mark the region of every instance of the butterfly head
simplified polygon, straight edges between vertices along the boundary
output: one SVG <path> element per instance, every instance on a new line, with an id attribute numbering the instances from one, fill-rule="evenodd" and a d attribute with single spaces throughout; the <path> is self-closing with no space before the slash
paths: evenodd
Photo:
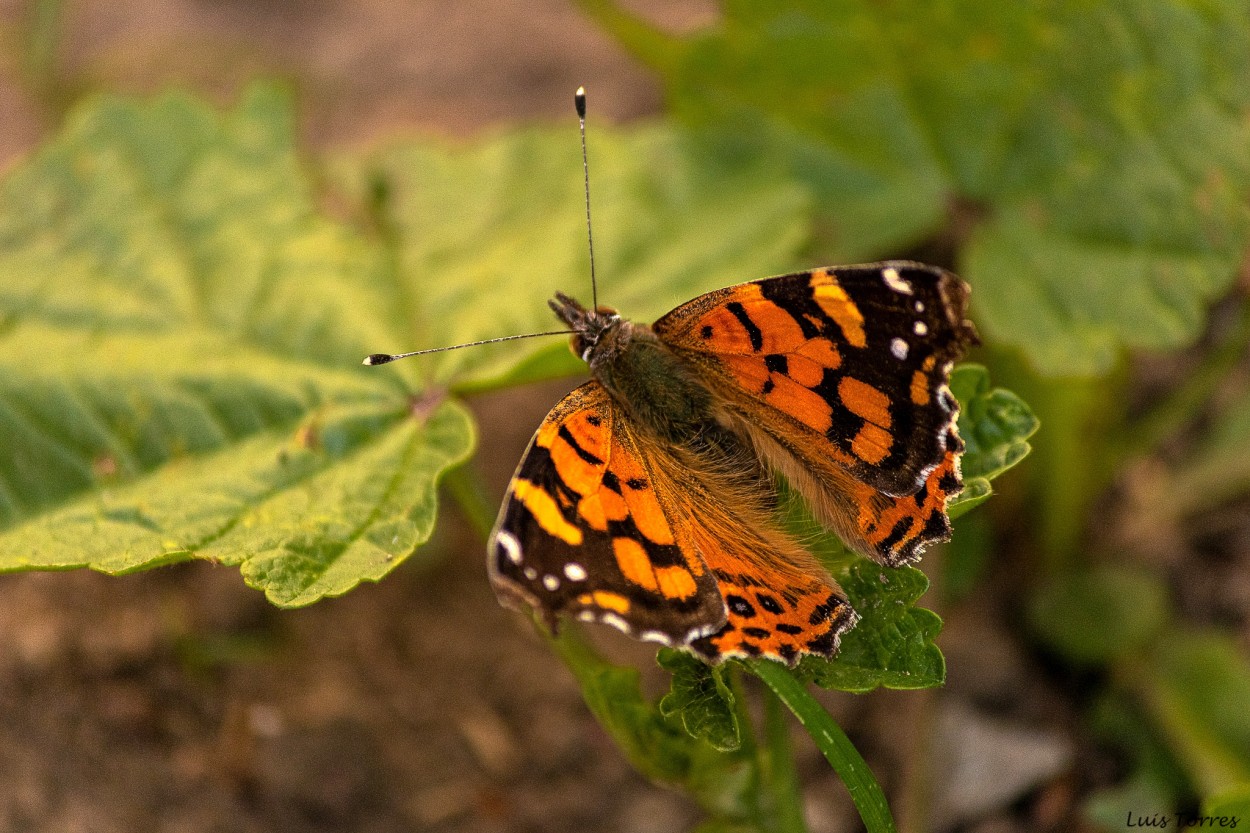
<path id="1" fill-rule="evenodd" d="M 570 341 L 570 348 L 575 355 L 593 366 L 599 359 L 616 351 L 621 334 L 621 325 L 625 322 L 615 310 L 604 306 L 589 310 L 573 298 L 558 292 L 555 298 L 549 301 L 549 305 L 556 314 L 574 333 Z"/>

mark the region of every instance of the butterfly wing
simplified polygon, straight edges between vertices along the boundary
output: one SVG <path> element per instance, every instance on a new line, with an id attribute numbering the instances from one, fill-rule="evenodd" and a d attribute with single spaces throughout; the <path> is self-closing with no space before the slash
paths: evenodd
<path id="1" fill-rule="evenodd" d="M 737 465 L 728 465 L 724 444 L 714 459 L 702 459 L 693 450 L 661 444 L 636 431 L 597 381 L 576 389 L 553 409 L 537 432 L 514 477 L 489 546 L 491 579 L 502 601 L 539 610 L 551 626 L 562 615 L 607 623 L 641 638 L 690 648 L 713 662 L 728 656 L 770 656 L 793 664 L 804 653 L 832 656 L 840 634 L 854 623 L 854 615 L 838 587 L 814 558 L 773 526 L 767 493 Z M 751 472 L 754 456 L 738 460 Z"/>
<path id="2" fill-rule="evenodd" d="M 499 598 L 514 607 L 527 606 L 541 612 L 551 627 L 560 615 L 605 622 L 638 637 L 668 644 L 684 644 L 718 630 L 725 622 L 725 609 L 714 578 L 696 554 L 680 547 L 670 513 L 666 512 L 633 435 L 604 388 L 594 380 L 574 390 L 551 411 L 537 431 L 512 480 L 489 545 L 490 576 Z"/>
<path id="3" fill-rule="evenodd" d="M 976 338 L 972 325 L 964 319 L 968 287 L 954 275 L 938 268 L 904 261 L 809 271 L 755 281 L 703 295 L 673 310 L 652 326 L 663 342 L 693 365 L 722 402 L 727 420 L 753 439 L 758 450 L 805 494 L 822 520 L 837 530 L 850 547 L 893 565 L 911 560 L 930 542 L 950 537 L 944 499 L 961 489 L 957 458 L 963 447 L 954 428 L 958 407 L 947 386 L 951 365 Z"/>

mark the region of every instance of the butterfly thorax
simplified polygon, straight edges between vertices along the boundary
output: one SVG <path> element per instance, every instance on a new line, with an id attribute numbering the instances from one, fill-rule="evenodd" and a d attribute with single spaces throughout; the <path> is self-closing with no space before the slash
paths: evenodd
<path id="1" fill-rule="evenodd" d="M 640 427 L 667 441 L 682 444 L 696 442 L 716 425 L 712 395 L 689 367 L 660 341 L 650 327 L 629 321 L 610 308 L 587 309 L 568 296 L 558 294 L 549 305 L 574 332 L 570 342 L 572 352 L 587 363 L 592 374 Z"/>

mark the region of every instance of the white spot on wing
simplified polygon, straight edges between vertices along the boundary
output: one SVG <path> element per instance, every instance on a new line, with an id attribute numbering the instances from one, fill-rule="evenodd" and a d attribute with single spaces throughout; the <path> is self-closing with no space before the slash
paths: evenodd
<path id="1" fill-rule="evenodd" d="M 915 321 L 913 329 L 916 335 L 923 336 L 928 333 L 927 325 L 921 321 Z"/>
<path id="2" fill-rule="evenodd" d="M 600 621 L 617 628 L 627 634 L 632 634 L 632 628 L 629 623 L 617 614 L 609 612 L 605 612 L 600 615 Z"/>
<path id="3" fill-rule="evenodd" d="M 538 575 L 537 570 L 531 567 L 525 567 L 524 572 L 526 578 L 532 581 L 536 579 Z"/>
<path id="4" fill-rule="evenodd" d="M 924 302 L 917 300 L 914 304 L 914 308 L 916 312 L 923 312 L 925 308 Z"/>
<path id="5" fill-rule="evenodd" d="M 715 624 L 705 625 L 691 629 L 683 639 L 682 642 L 687 644 L 699 639 L 715 634 L 723 627 L 723 623 L 719 625 Z"/>
<path id="6" fill-rule="evenodd" d="M 903 294 L 909 295 L 913 294 L 912 286 L 904 279 L 900 276 L 898 270 L 892 267 L 889 267 L 882 270 L 882 277 L 887 286 L 896 292 Z"/>
<path id="7" fill-rule="evenodd" d="M 672 645 L 672 639 L 662 632 L 651 630 L 638 633 L 638 638 L 643 641 L 659 643 L 665 645 Z"/>
<path id="8" fill-rule="evenodd" d="M 560 585 L 559 577 L 549 574 L 543 576 L 542 583 L 547 590 L 554 592 Z"/>
<path id="9" fill-rule="evenodd" d="M 891 353 L 900 361 L 906 359 L 909 349 L 908 344 L 900 338 L 894 338 L 891 342 Z"/>
<path id="10" fill-rule="evenodd" d="M 511 533 L 501 530 L 496 533 L 496 542 L 504 551 L 509 561 L 515 564 L 520 564 L 522 560 L 522 551 L 519 543 L 515 537 Z"/>
<path id="11" fill-rule="evenodd" d="M 563 574 L 571 581 L 584 581 L 587 577 L 587 572 L 579 563 L 571 562 L 564 566 Z"/>

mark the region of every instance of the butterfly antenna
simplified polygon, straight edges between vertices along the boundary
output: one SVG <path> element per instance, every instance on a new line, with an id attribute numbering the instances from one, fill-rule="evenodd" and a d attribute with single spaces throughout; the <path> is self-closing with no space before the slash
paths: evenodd
<path id="1" fill-rule="evenodd" d="M 546 336 L 572 334 L 572 330 L 561 330 L 499 337 L 443 347 L 427 349 L 397 354 L 372 354 L 366 357 L 362 363 L 367 366 L 374 366 L 388 363 L 396 360 L 419 355 L 429 354 L 500 342 Z"/>
<path id="2" fill-rule="evenodd" d="M 591 280 L 592 284 L 592 309 L 598 309 L 597 288 L 591 214 L 590 192 L 587 149 L 585 124 L 586 112 L 586 96 L 584 86 L 579 86 L 575 94 L 575 105 L 579 120 L 579 127 L 583 162 L 584 186 Z"/>

